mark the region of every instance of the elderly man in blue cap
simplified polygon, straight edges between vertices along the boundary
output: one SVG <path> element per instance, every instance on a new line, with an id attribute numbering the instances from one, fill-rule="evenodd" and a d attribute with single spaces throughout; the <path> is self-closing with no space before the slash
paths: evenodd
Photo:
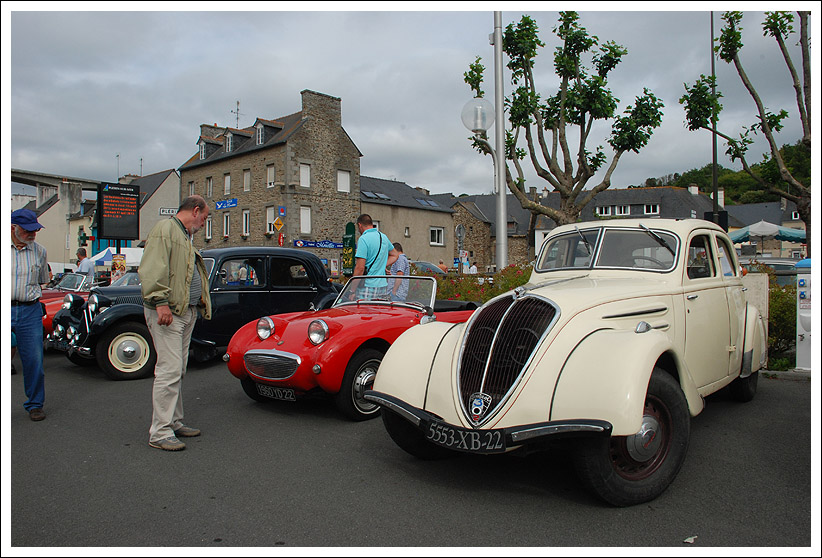
<path id="1" fill-rule="evenodd" d="M 25 392 L 28 399 L 23 405 L 32 421 L 42 421 L 46 416 L 43 410 L 45 396 L 43 358 L 43 344 L 42 307 L 39 301 L 42 285 L 48 283 L 49 277 L 46 248 L 34 241 L 37 233 L 42 227 L 38 221 L 36 213 L 28 209 L 20 209 L 12 212 L 11 289 L 11 321 L 12 331 L 15 335 L 23 369 Z"/>

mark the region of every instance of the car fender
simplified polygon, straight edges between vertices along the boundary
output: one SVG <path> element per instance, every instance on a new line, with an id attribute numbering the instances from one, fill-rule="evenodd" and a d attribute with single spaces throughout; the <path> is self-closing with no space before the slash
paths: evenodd
<path id="1" fill-rule="evenodd" d="M 560 372 L 551 403 L 550 420 L 598 419 L 610 422 L 613 427 L 612 435 L 628 435 L 636 433 L 641 425 L 646 393 L 651 374 L 660 356 L 673 349 L 670 337 L 657 329 L 639 333 L 629 330 L 600 329 L 589 334 L 574 349 L 565 361 Z M 701 399 L 693 390 L 683 389 L 699 402 L 699 411 L 702 407 Z"/>
<path id="2" fill-rule="evenodd" d="M 748 303 L 746 309 L 745 334 L 743 350 L 742 364 L 740 372 L 740 377 L 746 377 L 764 367 L 767 359 L 767 345 L 764 320 L 757 307 Z"/>
<path id="3" fill-rule="evenodd" d="M 435 360 L 444 354 L 446 363 L 451 363 L 453 349 L 465 324 L 461 323 L 433 322 L 414 326 L 402 333 L 391 346 L 384 357 L 374 382 L 373 389 L 383 393 L 388 393 L 418 408 L 427 408 L 428 387 Z M 447 397 L 447 392 L 437 394 L 441 397 Z"/>
<path id="4" fill-rule="evenodd" d="M 145 324 L 144 306 L 137 304 L 125 303 L 111 306 L 94 317 L 90 326 L 86 344 L 94 343 L 101 334 L 113 324 L 124 319 L 132 319 L 141 321 Z M 90 345 L 90 348 L 95 348 Z"/>

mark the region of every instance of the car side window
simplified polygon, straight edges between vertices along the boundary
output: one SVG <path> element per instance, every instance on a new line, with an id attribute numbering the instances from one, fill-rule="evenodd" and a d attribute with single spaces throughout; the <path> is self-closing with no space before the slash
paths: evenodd
<path id="1" fill-rule="evenodd" d="M 257 287 L 265 284 L 265 267 L 263 258 L 238 258 L 234 259 L 228 259 L 223 261 L 217 273 L 216 282 L 216 287 Z"/>
<path id="2" fill-rule="evenodd" d="M 272 287 L 306 287 L 311 286 L 311 281 L 305 266 L 297 260 L 286 258 L 273 258 L 271 262 Z"/>
<path id="3" fill-rule="evenodd" d="M 706 235 L 700 235 L 693 238 L 690 243 L 688 250 L 687 269 L 687 274 L 690 279 L 695 279 L 706 278 L 715 276 L 712 254 L 710 246 L 710 238 Z"/>
<path id="4" fill-rule="evenodd" d="M 737 269 L 734 264 L 733 253 L 733 249 L 729 247 L 724 238 L 717 238 L 718 246 L 718 254 L 722 275 L 726 277 L 732 277 L 737 275 Z"/>

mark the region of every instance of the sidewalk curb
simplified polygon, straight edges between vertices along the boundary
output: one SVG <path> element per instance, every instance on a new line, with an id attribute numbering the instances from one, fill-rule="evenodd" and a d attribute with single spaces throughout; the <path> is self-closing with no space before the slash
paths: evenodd
<path id="1" fill-rule="evenodd" d="M 808 369 L 796 369 L 784 371 L 771 371 L 762 369 L 759 374 L 771 378 L 784 380 L 805 381 L 811 381 L 811 371 Z"/>

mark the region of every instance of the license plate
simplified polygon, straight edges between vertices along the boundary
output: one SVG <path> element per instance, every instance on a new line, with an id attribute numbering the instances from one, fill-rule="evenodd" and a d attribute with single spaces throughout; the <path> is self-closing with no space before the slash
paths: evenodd
<path id="1" fill-rule="evenodd" d="M 256 387 L 259 394 L 266 397 L 279 400 L 296 401 L 295 393 L 293 389 L 276 387 L 266 385 L 257 383 Z"/>
<path id="2" fill-rule="evenodd" d="M 427 439 L 436 444 L 455 450 L 476 453 L 497 453 L 506 451 L 504 430 L 472 430 L 455 427 L 438 421 L 433 421 L 428 424 L 425 434 Z"/>
<path id="3" fill-rule="evenodd" d="M 46 344 L 47 348 L 50 348 L 59 351 L 63 352 L 67 352 L 69 347 L 69 343 L 64 340 L 47 340 Z"/>

